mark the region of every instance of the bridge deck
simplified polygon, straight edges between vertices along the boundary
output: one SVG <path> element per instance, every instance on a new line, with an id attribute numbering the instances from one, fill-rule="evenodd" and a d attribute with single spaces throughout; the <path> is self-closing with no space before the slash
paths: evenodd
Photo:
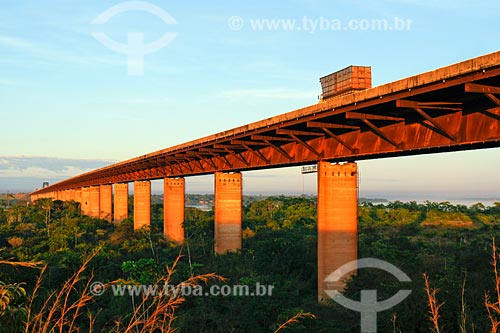
<path id="1" fill-rule="evenodd" d="M 35 192 L 35 194 L 92 185 L 213 173 L 215 171 L 233 171 L 272 168 L 315 163 L 321 160 L 342 161 L 493 147 L 500 147 L 500 99 L 495 95 L 500 95 L 500 51 L 348 95 L 330 99 L 299 109 L 118 163 L 65 180 Z"/>

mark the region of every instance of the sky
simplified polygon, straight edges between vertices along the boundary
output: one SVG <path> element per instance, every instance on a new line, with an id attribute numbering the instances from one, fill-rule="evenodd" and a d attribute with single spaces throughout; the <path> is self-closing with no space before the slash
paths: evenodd
<path id="1" fill-rule="evenodd" d="M 386 83 L 498 50 L 500 35 L 500 5 L 499 1 L 429 0 L 336 1 L 309 0 L 269 1 L 169 1 L 37 0 L 1 0 L 0 5 L 0 191 L 30 191 L 46 180 L 52 183 L 99 167 L 178 144 L 315 103 L 321 90 L 318 78 L 350 65 L 372 65 L 373 86 Z M 360 161 L 360 195 L 396 198 L 479 198 L 500 199 L 500 149 Z M 301 176 L 299 168 L 244 172 L 244 193 L 316 193 L 315 175 Z M 213 191 L 212 176 L 187 178 L 187 193 L 205 193 Z M 159 191 L 161 185 L 156 181 L 152 188 Z"/>

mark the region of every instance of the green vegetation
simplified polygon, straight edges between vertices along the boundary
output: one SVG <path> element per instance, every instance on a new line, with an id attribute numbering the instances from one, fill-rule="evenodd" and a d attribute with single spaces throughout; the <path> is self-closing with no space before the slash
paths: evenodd
<path id="1" fill-rule="evenodd" d="M 317 304 L 316 282 L 316 204 L 314 198 L 292 197 L 268 197 L 247 203 L 244 208 L 243 235 L 243 248 L 241 252 L 218 256 L 213 254 L 213 212 L 187 207 L 185 227 L 188 242 L 179 248 L 162 237 L 162 204 L 153 204 L 151 228 L 134 232 L 132 219 L 125 220 L 118 226 L 82 215 L 77 203 L 41 199 L 31 206 L 16 206 L 0 210 L 0 332 L 48 332 L 52 331 L 111 332 L 167 332 L 173 328 L 181 332 L 359 332 L 359 313 L 348 310 L 335 303 L 326 306 Z M 498 289 L 500 282 L 492 267 L 492 236 L 500 235 L 500 202 L 489 208 L 479 204 L 469 207 L 447 203 L 394 202 L 382 205 L 365 202 L 359 207 L 359 256 L 379 258 L 394 264 L 410 276 L 412 282 L 402 284 L 388 273 L 373 269 L 362 269 L 350 283 L 345 293 L 348 298 L 359 299 L 361 289 L 376 289 L 380 300 L 390 297 L 399 289 L 413 289 L 412 293 L 406 300 L 390 310 L 378 313 L 379 332 L 436 332 L 435 323 L 430 320 L 429 294 L 439 306 L 437 322 L 441 332 L 494 332 L 491 327 L 500 317 Z M 187 284 L 274 285 L 272 296 L 251 297 L 219 296 L 175 298 L 170 297 L 112 296 L 110 285 L 153 284 L 167 282 L 172 285 Z M 99 280 L 109 288 L 100 296 L 92 295 L 91 283 Z M 485 307 L 485 294 L 489 294 L 490 307 Z M 426 287 L 423 272 L 429 277 L 430 285 Z"/>

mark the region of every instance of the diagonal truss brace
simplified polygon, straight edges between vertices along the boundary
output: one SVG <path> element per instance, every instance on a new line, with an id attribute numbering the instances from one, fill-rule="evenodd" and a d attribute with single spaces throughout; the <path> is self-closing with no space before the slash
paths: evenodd
<path id="1" fill-rule="evenodd" d="M 432 129 L 436 132 L 445 137 L 455 142 L 457 142 L 456 136 L 450 133 L 444 128 L 440 125 L 430 116 L 423 110 L 420 102 L 404 100 L 396 100 L 396 107 L 405 108 L 409 108 L 414 110 L 422 117 L 432 125 Z M 460 107 L 457 111 L 461 111 Z"/>

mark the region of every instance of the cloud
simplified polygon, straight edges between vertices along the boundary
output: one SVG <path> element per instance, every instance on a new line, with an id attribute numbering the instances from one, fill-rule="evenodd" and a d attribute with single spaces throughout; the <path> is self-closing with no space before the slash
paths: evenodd
<path id="1" fill-rule="evenodd" d="M 34 48 L 33 44 L 23 39 L 16 37 L 4 35 L 0 35 L 0 45 L 3 45 L 9 47 L 20 49 L 29 50 L 33 50 Z"/>
<path id="2" fill-rule="evenodd" d="M 7 79 L 1 79 L 0 77 L 0 85 L 9 86 L 14 86 L 19 84 L 19 82 L 15 80 Z"/>
<path id="3" fill-rule="evenodd" d="M 255 89 L 252 88 L 248 89 L 240 89 L 228 90 L 221 93 L 224 98 L 235 99 L 257 98 L 264 99 L 308 99 L 317 95 L 317 91 L 311 91 L 288 89 L 279 88 L 265 89 Z"/>
<path id="4" fill-rule="evenodd" d="M 50 64 L 67 63 L 81 65 L 103 65 L 122 66 L 126 64 L 126 59 L 122 58 L 106 56 L 100 56 L 88 54 L 88 49 L 77 48 L 73 44 L 69 49 L 67 44 L 64 48 L 57 49 L 44 45 L 35 43 L 29 40 L 14 36 L 0 35 L 0 45 L 9 49 L 23 53 L 23 54 L 34 58 L 43 63 Z M 2 59 L 3 62 L 21 65 L 25 65 L 25 62 L 16 62 L 16 58 L 10 59 Z M 68 49 L 73 50 L 72 52 L 65 51 Z"/>
<path id="5" fill-rule="evenodd" d="M 390 0 L 386 2 L 401 4 L 406 5 L 411 5 L 423 7 L 445 9 L 460 9 L 473 7 L 475 3 L 467 0 L 443 0 L 439 1 L 429 0 Z M 490 2 L 493 3 L 495 2 Z"/>
<path id="6" fill-rule="evenodd" d="M 54 179 L 66 178 L 104 166 L 113 162 L 111 161 L 102 160 L 72 159 L 41 157 L 20 157 L 0 156 L 0 179 L 19 178 L 31 178 Z"/>
<path id="7" fill-rule="evenodd" d="M 17 192 L 28 192 L 40 187 L 44 181 L 48 181 L 52 183 L 86 172 L 114 163 L 114 161 L 98 159 L 73 159 L 44 157 L 6 156 L 0 156 L 0 193 L 8 191 Z"/>
<path id="8" fill-rule="evenodd" d="M 77 44 L 72 40 L 61 40 L 60 47 L 49 46 L 14 36 L 4 35 L 0 35 L 0 50 L 2 46 L 11 51 L 16 51 L 33 58 L 36 63 L 44 65 L 51 65 L 63 63 L 89 67 L 104 66 L 123 67 L 127 66 L 127 60 L 126 56 L 116 53 L 112 53 L 96 41 L 89 38 L 90 42 L 86 44 Z M 148 60 L 145 64 L 146 70 L 161 73 L 165 73 L 169 74 L 182 72 L 182 68 L 160 64 L 155 64 Z M 33 62 L 20 61 L 17 56 L 12 56 L 8 59 L 5 55 L 0 61 L 0 63 L 3 63 L 27 67 L 31 66 Z"/>

